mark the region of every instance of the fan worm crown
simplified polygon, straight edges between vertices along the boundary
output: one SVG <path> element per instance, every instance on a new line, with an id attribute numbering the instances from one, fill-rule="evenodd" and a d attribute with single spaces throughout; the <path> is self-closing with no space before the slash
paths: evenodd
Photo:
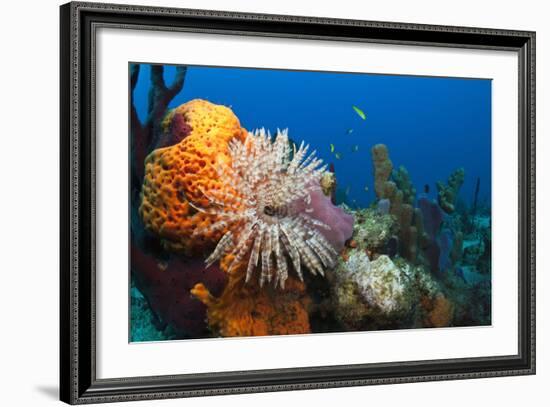
<path id="1" fill-rule="evenodd" d="M 311 198 L 310 193 L 320 188 L 319 181 L 326 168 L 314 152 L 309 152 L 309 145 L 302 144 L 291 152 L 287 130 L 278 130 L 273 140 L 269 132 L 261 129 L 248 134 L 244 140 L 234 139 L 229 142 L 228 148 L 231 159 L 229 163 L 222 161 L 216 162 L 216 170 L 222 187 L 203 192 L 211 205 L 207 208 L 195 207 L 201 212 L 212 215 L 217 220 L 203 230 L 199 229 L 195 232 L 201 234 L 222 230 L 227 230 L 205 262 L 209 265 L 230 253 L 235 256 L 227 272 L 233 271 L 240 263 L 247 261 L 246 281 L 250 280 L 256 269 L 260 269 L 259 281 L 262 286 L 266 281 L 283 287 L 288 276 L 287 256 L 298 277 L 303 281 L 302 264 L 313 274 L 324 274 L 324 269 L 335 266 L 336 250 L 319 230 L 331 228 L 309 214 L 314 211 L 310 208 Z"/>

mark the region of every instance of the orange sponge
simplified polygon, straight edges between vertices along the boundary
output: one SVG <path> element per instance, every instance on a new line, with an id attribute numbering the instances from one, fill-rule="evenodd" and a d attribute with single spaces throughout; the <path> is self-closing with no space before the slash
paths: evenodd
<path id="1" fill-rule="evenodd" d="M 260 288 L 257 282 L 244 282 L 244 267 L 240 267 L 230 274 L 228 283 L 219 298 L 213 297 L 202 283 L 197 284 L 190 292 L 207 306 L 208 322 L 211 328 L 222 336 L 255 336 L 293 334 L 303 334 L 311 332 L 307 308 L 311 301 L 306 292 L 304 284 L 293 277 L 286 279 L 285 290 L 278 290 L 269 285 Z M 226 258 L 221 262 L 222 270 L 230 261 Z"/>
<path id="2" fill-rule="evenodd" d="M 243 141 L 247 133 L 245 129 L 241 127 L 238 119 L 230 109 L 224 106 L 216 105 L 204 100 L 196 99 L 181 105 L 168 113 L 162 124 L 166 139 L 181 140 L 176 144 L 154 150 L 145 160 L 145 171 L 140 212 L 146 228 L 159 236 L 167 249 L 182 251 L 188 254 L 195 254 L 201 251 L 205 246 L 215 244 L 226 230 L 208 232 L 206 227 L 217 220 L 210 215 L 196 211 L 189 202 L 199 207 L 208 207 L 209 203 L 202 193 L 221 188 L 215 168 L 216 162 L 230 159 L 227 150 L 228 142 L 235 137 Z M 196 228 L 206 231 L 201 234 L 192 235 Z"/>

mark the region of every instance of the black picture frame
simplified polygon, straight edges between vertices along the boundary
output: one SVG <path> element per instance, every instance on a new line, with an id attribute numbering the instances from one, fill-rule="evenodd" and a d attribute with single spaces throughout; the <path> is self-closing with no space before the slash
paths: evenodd
<path id="1" fill-rule="evenodd" d="M 73 2 L 60 7 L 60 129 L 61 237 L 60 246 L 60 397 L 62 401 L 72 404 L 167 398 L 380 384 L 535 374 L 535 32 L 521 31 L 289 16 L 236 13 L 228 12 Z M 514 355 L 473 358 L 294 368 L 270 370 L 104 379 L 96 379 L 95 304 L 95 162 L 94 37 L 96 28 L 103 26 L 125 27 L 134 30 L 162 30 L 331 40 L 514 51 L 519 55 L 519 166 L 518 170 L 519 230 L 518 298 L 519 302 L 518 353 Z"/>

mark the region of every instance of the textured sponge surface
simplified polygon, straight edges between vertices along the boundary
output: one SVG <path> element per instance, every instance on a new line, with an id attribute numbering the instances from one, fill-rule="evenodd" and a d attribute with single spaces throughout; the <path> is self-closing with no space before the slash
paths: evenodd
<path id="1" fill-rule="evenodd" d="M 196 99 L 181 105 L 169 112 L 163 121 L 164 139 L 179 140 L 176 144 L 154 150 L 145 160 L 145 173 L 140 210 L 146 228 L 159 236 L 167 249 L 193 254 L 218 241 L 225 231 L 221 230 L 209 232 L 207 226 L 216 219 L 193 208 L 190 202 L 197 207 L 208 207 L 209 203 L 202 192 L 222 188 L 215 169 L 218 162 L 229 161 L 227 150 L 228 142 L 234 138 L 244 140 L 247 133 L 231 110 L 224 106 L 213 104 L 204 100 Z M 193 235 L 196 229 L 204 231 Z"/>

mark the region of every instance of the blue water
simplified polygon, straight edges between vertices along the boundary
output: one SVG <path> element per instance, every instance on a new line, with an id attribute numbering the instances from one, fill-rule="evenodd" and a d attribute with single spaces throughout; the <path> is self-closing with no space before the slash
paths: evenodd
<path id="1" fill-rule="evenodd" d="M 429 184 L 431 196 L 436 197 L 435 183 L 439 180 L 445 181 L 454 168 L 465 167 L 466 177 L 459 195 L 469 204 L 473 198 L 476 180 L 480 178 L 480 200 L 490 202 L 491 186 L 491 80 L 428 77 L 228 68 L 192 66 L 188 68 L 183 90 L 171 101 L 170 107 L 174 107 L 193 99 L 200 98 L 231 107 L 240 120 L 242 126 L 249 130 L 261 127 L 269 129 L 288 128 L 290 137 L 297 143 L 304 140 L 317 150 L 318 154 L 325 162 L 334 164 L 339 187 L 349 190 L 348 203 L 359 206 L 368 206 L 375 198 L 373 186 L 373 174 L 370 150 L 375 143 L 387 144 L 395 168 L 402 164 L 407 168 L 418 193 L 422 192 L 425 184 Z M 134 101 L 139 117 L 143 120 L 146 114 L 150 69 L 149 65 L 142 65 L 138 82 L 134 91 Z M 165 79 L 168 84 L 174 80 L 175 66 L 166 66 Z M 368 117 L 363 121 L 352 108 L 353 104 L 363 110 Z M 330 150 L 331 142 L 335 147 L 334 154 Z M 336 159 L 335 152 L 341 154 L 341 159 Z"/>

